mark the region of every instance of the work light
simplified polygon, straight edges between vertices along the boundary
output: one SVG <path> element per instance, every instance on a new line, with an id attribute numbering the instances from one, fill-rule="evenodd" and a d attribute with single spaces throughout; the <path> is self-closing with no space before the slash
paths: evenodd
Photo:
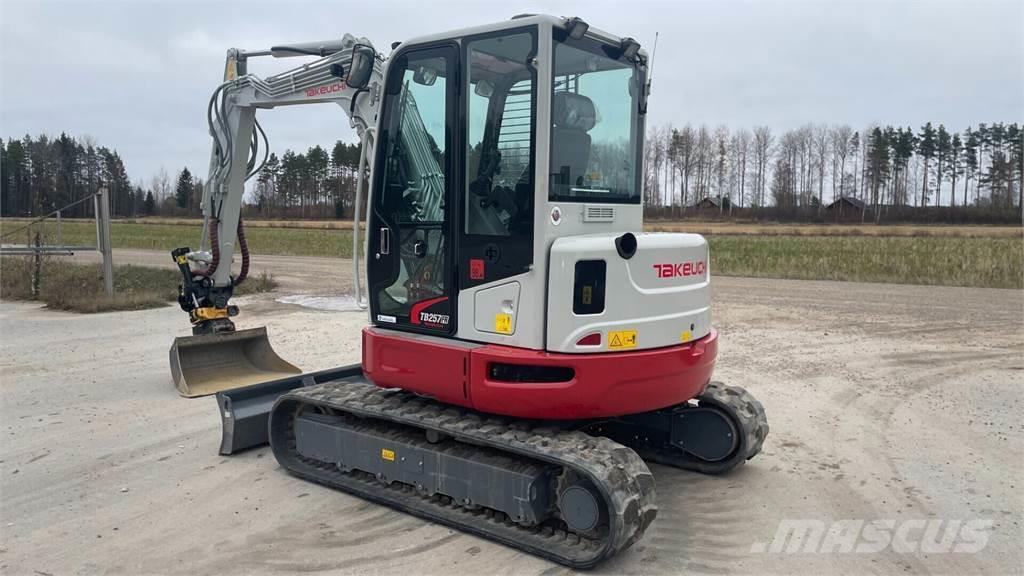
<path id="1" fill-rule="evenodd" d="M 570 38 L 577 40 L 583 38 L 589 28 L 588 24 L 578 17 L 572 17 L 567 20 L 566 25 Z"/>
<path id="2" fill-rule="evenodd" d="M 640 44 L 635 40 L 630 37 L 625 37 L 620 42 L 620 48 L 622 49 L 624 57 L 629 60 L 635 60 L 640 48 Z"/>

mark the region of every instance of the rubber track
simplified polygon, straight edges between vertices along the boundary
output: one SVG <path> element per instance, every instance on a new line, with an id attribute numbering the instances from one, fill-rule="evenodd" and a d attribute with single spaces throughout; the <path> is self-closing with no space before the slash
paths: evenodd
<path id="1" fill-rule="evenodd" d="M 634 451 L 607 438 L 594 437 L 581 432 L 554 427 L 550 423 L 502 418 L 444 404 L 403 391 L 381 389 L 369 383 L 327 383 L 287 393 L 278 399 L 270 416 L 270 442 L 278 462 L 288 471 L 300 477 L 334 487 L 575 568 L 590 568 L 638 541 L 657 514 L 654 478 L 645 463 Z M 365 472 L 339 470 L 335 465 L 305 458 L 296 451 L 292 422 L 301 404 L 443 433 L 466 443 L 495 448 L 504 452 L 565 467 L 589 479 L 604 498 L 609 512 L 608 528 L 599 537 L 576 534 L 549 523 L 531 527 L 519 526 L 502 513 L 478 508 L 462 508 L 448 497 L 420 495 L 413 487 L 397 483 L 386 485 Z"/>
<path id="2" fill-rule="evenodd" d="M 696 398 L 701 405 L 712 405 L 725 411 L 733 420 L 741 432 L 741 441 L 733 455 L 726 459 L 716 462 L 701 460 L 673 447 L 633 446 L 644 459 L 679 468 L 707 474 L 720 474 L 730 471 L 755 456 L 760 452 L 769 431 L 766 415 L 763 406 L 755 397 L 742 387 L 726 385 L 722 382 L 711 381 L 703 393 Z M 684 411 L 689 409 L 689 405 L 683 405 L 674 409 Z"/>

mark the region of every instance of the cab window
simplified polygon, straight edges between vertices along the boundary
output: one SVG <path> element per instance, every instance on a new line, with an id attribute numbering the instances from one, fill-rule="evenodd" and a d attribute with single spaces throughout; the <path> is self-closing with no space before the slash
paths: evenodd
<path id="1" fill-rule="evenodd" d="M 461 286 L 465 288 L 509 277 L 529 270 L 533 260 L 533 227 L 535 188 L 535 133 L 537 90 L 535 59 L 536 53 L 536 27 L 505 31 L 467 38 L 465 42 L 466 65 L 464 171 L 462 224 L 464 233 L 460 244 Z"/>

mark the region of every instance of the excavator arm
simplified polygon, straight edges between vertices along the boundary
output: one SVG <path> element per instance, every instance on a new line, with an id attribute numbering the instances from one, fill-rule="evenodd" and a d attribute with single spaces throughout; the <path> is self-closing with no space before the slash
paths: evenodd
<path id="1" fill-rule="evenodd" d="M 374 144 L 375 127 L 383 75 L 383 59 L 379 57 L 368 40 L 347 34 L 341 40 L 280 45 L 265 50 L 247 51 L 233 48 L 227 52 L 223 82 L 212 92 L 207 109 L 212 145 L 208 174 L 202 198 L 203 230 L 199 249 L 177 248 L 171 254 L 182 275 L 178 303 L 189 315 L 194 336 L 177 338 L 170 351 L 172 371 L 179 391 L 186 396 L 202 395 L 299 372 L 298 368 L 278 358 L 270 346 L 263 328 L 237 331 L 231 318 L 239 313 L 237 307 L 229 304 L 234 288 L 244 281 L 248 273 L 249 259 L 241 213 L 246 181 L 260 172 L 270 152 L 267 137 L 256 117 L 257 110 L 295 105 L 337 103 L 346 114 L 361 140 L 354 217 L 354 273 L 358 303 L 365 306 L 359 281 L 360 233 L 359 216 Z M 266 79 L 247 72 L 249 59 L 268 56 L 277 57 L 315 56 L 319 58 Z M 232 275 L 231 265 L 236 251 L 242 256 L 238 275 Z"/>

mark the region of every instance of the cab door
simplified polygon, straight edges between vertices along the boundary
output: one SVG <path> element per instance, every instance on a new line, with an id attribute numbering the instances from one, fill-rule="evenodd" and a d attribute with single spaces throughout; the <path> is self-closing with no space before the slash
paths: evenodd
<path id="1" fill-rule="evenodd" d="M 383 99 L 383 114 L 376 158 L 374 190 L 368 234 L 369 247 L 368 276 L 372 321 L 379 326 L 437 334 L 451 334 L 455 332 L 456 288 L 454 254 L 457 244 L 452 233 L 455 182 L 456 142 L 457 51 L 453 44 L 401 51 L 389 68 Z"/>

